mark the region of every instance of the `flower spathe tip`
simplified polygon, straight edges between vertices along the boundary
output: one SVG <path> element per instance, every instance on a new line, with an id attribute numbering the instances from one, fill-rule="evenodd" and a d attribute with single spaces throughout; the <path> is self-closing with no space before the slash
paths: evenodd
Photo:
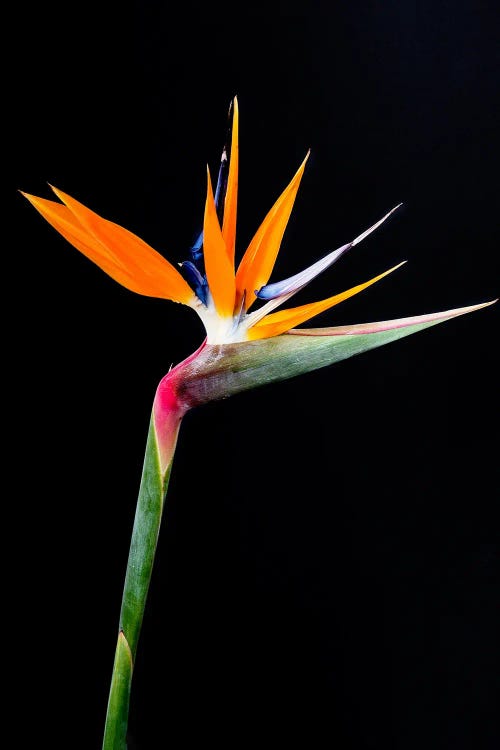
<path id="1" fill-rule="evenodd" d="M 383 321 L 359 324 L 329 327 L 298 329 L 291 329 L 287 333 L 292 335 L 315 336 L 336 336 L 370 334 L 378 333 L 399 328 L 404 328 L 418 325 L 428 327 L 433 324 L 446 321 L 490 306 L 498 302 L 498 298 L 473 305 L 438 312 Z"/>

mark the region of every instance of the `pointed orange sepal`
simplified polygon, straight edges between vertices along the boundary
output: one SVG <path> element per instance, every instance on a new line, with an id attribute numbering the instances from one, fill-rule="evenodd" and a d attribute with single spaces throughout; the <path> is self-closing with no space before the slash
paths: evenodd
<path id="1" fill-rule="evenodd" d="M 62 191 L 52 188 L 65 205 L 21 192 L 48 222 L 69 242 L 116 281 L 130 290 L 143 295 L 167 299 L 186 304 L 192 301 L 194 293 L 182 276 L 164 257 L 133 233 L 116 224 L 101 217 Z"/>
<path id="2" fill-rule="evenodd" d="M 245 299 L 245 311 L 249 308 L 256 298 L 255 292 L 268 282 L 277 258 L 283 235 L 287 225 L 310 151 L 307 155 L 291 181 L 270 210 L 251 241 L 239 265 L 236 276 L 236 283 L 238 300 Z"/>
<path id="3" fill-rule="evenodd" d="M 239 147 L 238 142 L 239 115 L 237 98 L 235 97 L 232 103 L 232 119 L 231 142 L 229 160 L 229 169 L 227 187 L 224 205 L 222 233 L 224 240 L 227 254 L 232 265 L 234 267 L 236 236 L 237 210 L 238 172 Z"/>
<path id="4" fill-rule="evenodd" d="M 224 240 L 217 215 L 210 175 L 207 168 L 207 194 L 205 207 L 203 237 L 203 246 L 205 267 L 209 289 L 217 311 L 222 317 L 229 317 L 233 315 L 235 296 L 235 280 L 234 267 L 228 256 Z"/>
<path id="5" fill-rule="evenodd" d="M 268 315 L 248 330 L 248 339 L 252 340 L 277 336 L 289 330 L 324 311 L 357 294 L 403 265 L 406 260 L 370 280 L 329 298 L 297 307 L 276 312 Z"/>

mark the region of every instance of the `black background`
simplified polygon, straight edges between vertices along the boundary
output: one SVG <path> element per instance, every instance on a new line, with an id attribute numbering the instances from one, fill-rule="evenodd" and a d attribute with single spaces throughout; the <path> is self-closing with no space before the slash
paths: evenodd
<path id="1" fill-rule="evenodd" d="M 22 717 L 12 721 L 21 747 L 100 748 L 122 585 L 152 397 L 163 373 L 198 347 L 204 331 L 192 311 L 168 302 L 137 296 L 119 286 L 61 239 L 16 191 L 51 197 L 47 181 L 140 235 L 173 262 L 182 261 L 202 219 L 206 163 L 216 176 L 230 99 L 237 94 L 240 108 L 240 177 L 238 239 L 240 252 L 305 155 L 311 153 L 273 279 L 291 274 L 352 238 L 401 200 L 405 204 L 387 224 L 300 294 L 303 302 L 334 294 L 407 259 L 406 266 L 362 294 L 318 317 L 308 325 L 334 325 L 407 316 L 487 301 L 498 296 L 499 67 L 497 2 L 379 2 L 182 5 L 151 2 L 18 6 L 7 25 L 15 44 L 5 63 L 8 133 L 5 160 L 14 164 L 7 205 L 15 223 L 7 251 L 5 341 L 13 346 L 5 373 L 12 378 L 6 406 L 20 412 L 9 435 L 14 454 L 6 469 L 15 479 L 5 535 L 10 543 L 5 592 L 6 654 L 14 656 L 11 696 Z M 201 408 L 187 416 L 182 426 L 137 661 L 130 717 L 131 749 L 261 745 L 398 750 L 494 750 L 500 741 L 498 714 L 499 538 L 498 525 L 498 309 L 493 306 L 321 371 Z"/>

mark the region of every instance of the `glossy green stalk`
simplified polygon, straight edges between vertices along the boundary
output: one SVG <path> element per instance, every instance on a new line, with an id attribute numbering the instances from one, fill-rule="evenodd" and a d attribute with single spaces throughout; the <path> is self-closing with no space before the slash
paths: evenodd
<path id="1" fill-rule="evenodd" d="M 178 414 L 173 423 L 168 461 L 162 472 L 157 436 L 153 417 L 150 424 L 137 505 L 126 572 L 121 608 L 118 637 L 109 696 L 102 750 L 127 750 L 127 732 L 131 684 L 136 653 L 153 567 L 164 504 L 181 418 Z"/>

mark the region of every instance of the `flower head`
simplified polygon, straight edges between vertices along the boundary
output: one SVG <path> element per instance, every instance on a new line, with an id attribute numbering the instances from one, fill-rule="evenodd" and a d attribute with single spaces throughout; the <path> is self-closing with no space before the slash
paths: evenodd
<path id="1" fill-rule="evenodd" d="M 202 230 L 179 270 L 149 245 L 130 231 L 102 217 L 59 189 L 51 187 L 60 202 L 22 193 L 50 224 L 74 246 L 119 283 L 138 294 L 172 300 L 194 309 L 204 324 L 207 335 L 202 345 L 192 356 L 172 370 L 160 384 L 156 400 L 157 428 L 167 434 L 160 424 L 174 402 L 181 410 L 266 383 L 291 377 L 329 364 L 384 344 L 454 317 L 485 307 L 496 300 L 437 313 L 372 323 L 316 329 L 299 329 L 295 327 L 370 286 L 401 266 L 401 263 L 347 290 L 324 299 L 296 307 L 277 309 L 381 225 L 401 204 L 395 207 L 351 241 L 334 250 L 299 273 L 278 282 L 269 282 L 309 155 L 305 157 L 295 174 L 262 221 L 236 267 L 238 174 L 238 103 L 235 97 L 229 109 L 229 134 L 222 155 L 215 191 L 207 168 L 207 189 Z"/>
<path id="2" fill-rule="evenodd" d="M 228 141 L 223 150 L 215 192 L 207 168 L 207 190 L 202 231 L 179 270 L 146 243 L 131 232 L 101 217 L 64 192 L 51 186 L 61 203 L 23 193 L 48 222 L 72 244 L 122 285 L 139 294 L 173 300 L 193 308 L 200 317 L 206 329 L 208 344 L 225 344 L 272 337 L 285 332 L 363 290 L 399 267 L 401 263 L 352 288 L 319 301 L 274 312 L 279 307 L 382 224 L 399 206 L 393 209 L 353 240 L 330 253 L 301 272 L 280 282 L 269 282 L 309 155 L 309 151 L 292 179 L 266 215 L 235 268 L 238 178 L 238 103 L 235 97 L 230 108 L 230 123 Z"/>

